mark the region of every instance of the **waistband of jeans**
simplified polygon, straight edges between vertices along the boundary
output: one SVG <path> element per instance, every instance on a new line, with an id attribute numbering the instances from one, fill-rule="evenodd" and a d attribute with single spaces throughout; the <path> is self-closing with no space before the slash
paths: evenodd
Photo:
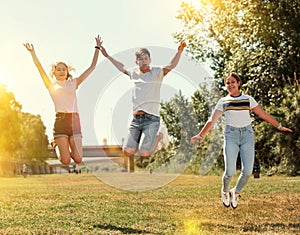
<path id="1" fill-rule="evenodd" d="M 152 114 L 146 113 L 142 113 L 144 114 L 133 114 L 133 117 L 136 118 L 142 119 L 148 117 L 152 117 L 160 119 L 159 118 L 161 117 Z"/>
<path id="2" fill-rule="evenodd" d="M 231 128 L 239 130 L 245 130 L 249 128 L 252 128 L 252 126 L 250 123 L 249 125 L 242 127 L 235 127 L 230 125 L 226 125 L 225 128 Z"/>
<path id="3" fill-rule="evenodd" d="M 63 112 L 57 112 L 56 115 L 56 117 L 73 116 L 78 115 L 78 113 L 76 112 L 69 112 L 71 113 Z"/>

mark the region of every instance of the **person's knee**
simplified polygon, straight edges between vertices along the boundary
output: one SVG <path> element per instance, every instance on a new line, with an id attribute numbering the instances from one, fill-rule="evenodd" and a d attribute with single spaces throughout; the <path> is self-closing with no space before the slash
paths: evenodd
<path id="1" fill-rule="evenodd" d="M 243 171 L 240 173 L 244 176 L 242 177 L 251 177 L 252 173 L 252 171 Z"/>
<path id="2" fill-rule="evenodd" d="M 135 154 L 135 150 L 131 149 L 125 149 L 123 152 L 126 157 L 131 157 Z"/>
<path id="3" fill-rule="evenodd" d="M 73 159 L 76 164 L 80 164 L 82 161 L 82 157 L 78 157 Z"/>
<path id="4" fill-rule="evenodd" d="M 69 158 L 67 157 L 61 157 L 60 160 L 63 165 L 69 165 L 71 161 L 70 156 Z"/>
<path id="5" fill-rule="evenodd" d="M 77 149 L 74 151 L 72 151 L 71 156 L 71 157 L 76 164 L 80 164 L 82 161 L 82 151 L 77 151 Z"/>
<path id="6" fill-rule="evenodd" d="M 139 153 L 140 156 L 144 158 L 148 158 L 151 154 L 151 152 L 149 151 L 144 150 L 140 150 Z"/>
<path id="7" fill-rule="evenodd" d="M 235 176 L 236 172 L 237 171 L 233 170 L 227 171 L 229 170 L 225 171 L 224 176 L 227 178 L 231 178 Z"/>

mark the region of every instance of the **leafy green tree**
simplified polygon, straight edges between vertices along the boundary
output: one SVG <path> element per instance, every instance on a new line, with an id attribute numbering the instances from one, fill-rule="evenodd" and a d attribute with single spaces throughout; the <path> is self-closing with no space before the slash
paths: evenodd
<path id="1" fill-rule="evenodd" d="M 262 122 L 256 126 L 257 149 L 259 149 L 256 154 L 258 160 L 269 174 L 273 174 L 278 172 L 290 175 L 295 175 L 299 174 L 300 164 L 299 158 L 300 154 L 300 141 L 299 137 L 300 129 L 300 87 L 294 86 L 286 85 L 282 91 L 283 96 L 282 101 L 279 107 L 271 106 L 266 110 L 271 113 L 284 125 L 292 124 L 293 133 L 286 134 L 278 131 L 265 122 Z"/>
<path id="2" fill-rule="evenodd" d="M 190 156 L 193 150 L 190 144 L 190 139 L 198 125 L 197 124 L 197 118 L 192 107 L 191 102 L 180 92 L 177 94 L 168 102 L 161 104 L 161 116 L 168 130 L 170 136 L 178 151 L 182 153 L 181 160 L 179 160 L 183 162 L 187 162 L 190 160 L 191 156 Z"/>
<path id="3" fill-rule="evenodd" d="M 21 105 L 16 101 L 12 92 L 7 91 L 6 85 L 0 83 L 0 144 L 0 157 L 2 160 L 6 160 L 9 158 L 14 158 L 12 159 L 18 158 L 18 151 L 17 151 L 20 147 L 20 143 L 19 139 L 21 132 L 20 133 L 21 121 L 19 114 L 21 109 Z"/>
<path id="4" fill-rule="evenodd" d="M 22 158 L 27 160 L 37 162 L 37 161 L 42 162 L 47 158 L 48 154 L 48 139 L 46 133 L 45 135 L 46 129 L 41 119 L 40 115 L 35 115 L 28 113 L 21 113 L 21 117 L 22 123 L 21 130 L 22 134 L 20 138 L 22 143 L 22 148 L 20 149 Z"/>
<path id="5" fill-rule="evenodd" d="M 273 85 L 275 77 L 280 82 L 282 75 L 289 76 L 293 81 L 294 73 L 299 74 L 300 66 L 300 2 L 293 0 L 267 1 L 255 0 L 243 0 L 239 1 L 223 0 L 211 0 L 209 1 L 200 1 L 201 5 L 197 8 L 191 3 L 182 3 L 178 18 L 183 22 L 184 26 L 181 31 L 175 34 L 175 38 L 180 41 L 183 37 L 188 43 L 188 50 L 195 60 L 199 61 L 204 60 L 211 62 L 211 66 L 215 73 L 215 79 L 218 80 L 221 87 L 224 75 L 231 71 L 237 71 L 241 76 L 246 90 L 255 98 L 260 100 L 261 104 L 268 105 L 271 96 L 276 96 L 277 94 L 268 92 Z"/>
<path id="6" fill-rule="evenodd" d="M 48 141 L 45 132 L 46 129 L 39 115 L 34 115 L 21 112 L 22 106 L 15 100 L 14 93 L 7 91 L 7 87 L 3 84 L 0 84 L 0 154 L 0 159 L 7 161 L 43 161 L 47 155 Z"/>
<path id="7" fill-rule="evenodd" d="M 187 52 L 197 61 L 207 61 L 211 63 L 211 68 L 215 72 L 214 77 L 222 94 L 223 90 L 223 78 L 230 71 L 237 71 L 242 79 L 244 92 L 254 97 L 263 107 L 280 120 L 290 120 L 285 124 L 288 126 L 298 122 L 296 117 L 300 116 L 299 109 L 292 109 L 286 110 L 285 106 L 291 98 L 286 97 L 285 93 L 289 93 L 291 97 L 297 97 L 299 90 L 282 88 L 287 84 L 296 86 L 300 86 L 296 76 L 300 71 L 300 1 L 288 0 L 273 1 L 249 0 L 234 1 L 226 0 L 199 1 L 201 6 L 197 7 L 190 3 L 183 2 L 177 18 L 183 23 L 182 30 L 173 36 L 179 41 L 184 38 L 188 43 Z M 270 141 L 278 135 L 284 138 L 282 133 L 278 133 L 273 127 L 254 116 L 257 131 L 262 127 L 268 126 L 270 132 L 263 128 L 262 133 L 257 139 L 257 155 L 267 169 L 275 165 L 281 166 L 282 171 L 283 162 L 286 162 L 285 172 L 289 172 L 286 168 L 296 161 L 299 155 L 297 148 L 300 134 L 297 128 L 293 132 L 294 140 L 287 137 L 288 141 L 283 141 L 278 137 L 276 141 L 276 151 L 271 149 L 275 141 L 271 145 Z M 273 151 L 277 156 L 276 164 L 269 157 L 263 157 L 270 153 L 274 158 Z M 292 172 L 299 172 L 299 166 L 295 163 Z M 280 151 L 286 151 L 286 156 L 278 158 Z"/>
<path id="8" fill-rule="evenodd" d="M 193 107 L 189 99 L 184 96 L 180 90 L 179 94 L 175 94 L 175 96 L 167 102 L 161 103 L 161 107 L 160 114 L 162 121 L 168 129 L 168 133 L 170 138 L 170 145 L 167 150 L 162 150 L 155 153 L 152 157 L 147 164 L 151 162 L 151 167 L 159 167 L 164 164 L 168 164 L 171 160 L 179 165 L 185 165 L 194 157 L 195 153 L 195 149 L 190 143 L 190 138 L 195 132 L 198 128 L 197 122 L 197 118 L 194 112 Z"/>

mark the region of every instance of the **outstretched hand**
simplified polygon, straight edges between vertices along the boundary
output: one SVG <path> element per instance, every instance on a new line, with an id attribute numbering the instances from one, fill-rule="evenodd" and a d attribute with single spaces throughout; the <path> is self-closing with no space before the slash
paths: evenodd
<path id="1" fill-rule="evenodd" d="M 106 49 L 102 46 L 102 41 L 101 43 L 100 50 L 104 57 L 108 57 L 109 56 L 107 52 L 106 53 Z"/>
<path id="2" fill-rule="evenodd" d="M 292 132 L 294 131 L 286 127 L 284 127 L 283 126 L 279 128 L 280 131 L 287 132 Z"/>
<path id="3" fill-rule="evenodd" d="M 102 43 L 101 38 L 98 34 L 96 38 L 95 37 L 96 41 L 97 47 L 101 48 Z"/>
<path id="4" fill-rule="evenodd" d="M 180 45 L 178 47 L 178 51 L 183 51 L 186 46 L 186 43 L 183 39 L 180 43 Z"/>
<path id="5" fill-rule="evenodd" d="M 34 47 L 33 44 L 25 43 L 23 43 L 23 44 L 28 51 L 30 52 L 34 51 Z"/>
<path id="6" fill-rule="evenodd" d="M 203 138 L 199 135 L 196 135 L 192 137 L 190 141 L 191 143 L 200 142 L 200 140 Z"/>

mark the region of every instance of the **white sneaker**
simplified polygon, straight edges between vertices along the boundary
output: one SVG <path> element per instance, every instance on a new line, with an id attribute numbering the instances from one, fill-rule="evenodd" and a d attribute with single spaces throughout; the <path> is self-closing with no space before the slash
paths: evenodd
<path id="1" fill-rule="evenodd" d="M 229 207 L 230 205 L 230 196 L 229 192 L 225 192 L 223 191 L 221 192 L 222 194 L 222 202 L 225 207 Z"/>
<path id="2" fill-rule="evenodd" d="M 235 189 L 231 189 L 230 192 L 230 203 L 233 209 L 236 209 L 238 205 L 238 199 L 240 195 L 235 193 Z"/>

